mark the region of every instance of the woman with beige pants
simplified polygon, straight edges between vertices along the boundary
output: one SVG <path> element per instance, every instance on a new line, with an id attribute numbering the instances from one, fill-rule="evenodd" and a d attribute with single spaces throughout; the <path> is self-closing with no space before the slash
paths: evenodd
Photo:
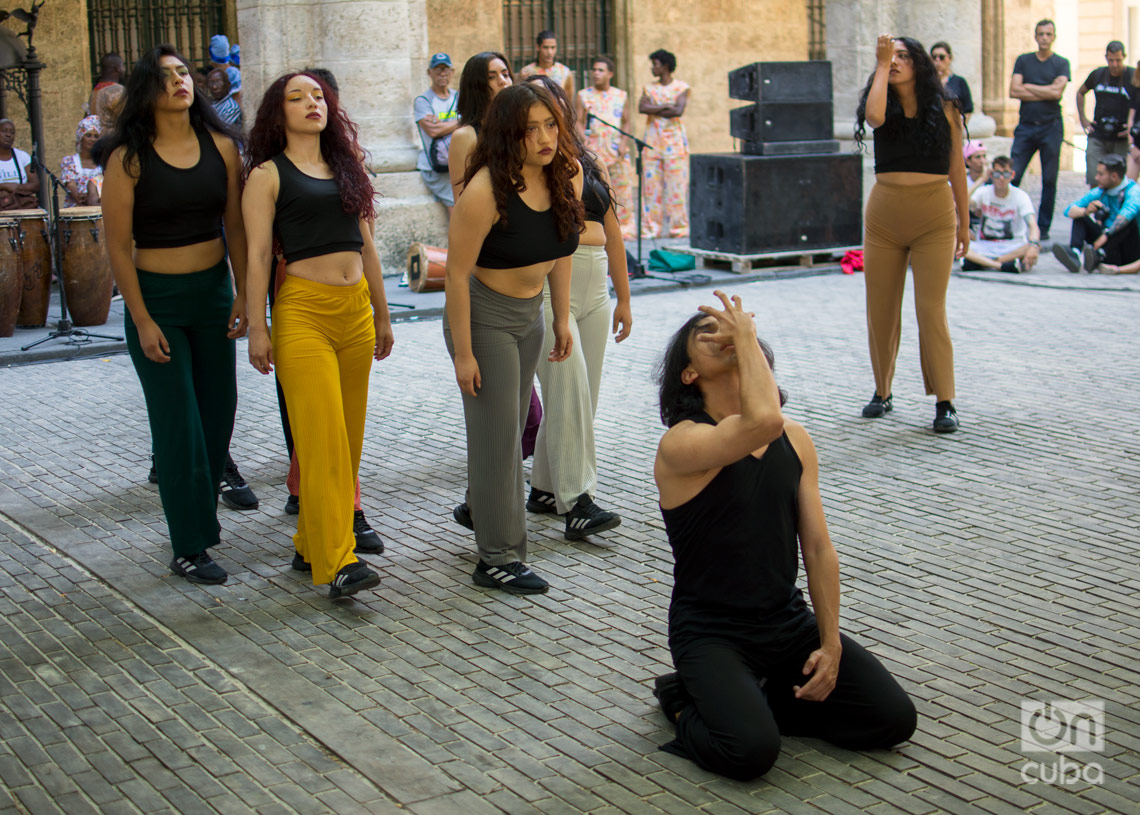
<path id="1" fill-rule="evenodd" d="M 876 69 L 863 92 L 857 114 L 856 140 L 862 145 L 864 122 L 873 128 L 876 181 L 866 207 L 864 254 L 868 340 L 877 390 L 862 412 L 865 418 L 880 418 L 893 409 L 892 383 L 899 344 L 902 301 L 908 263 L 913 268 L 921 363 L 926 393 L 937 396 L 934 432 L 954 432 L 960 425 L 952 401 L 955 397 L 953 351 L 946 314 L 945 301 L 953 258 L 964 256 L 969 244 L 968 198 L 962 150 L 962 112 L 956 99 L 946 96 L 932 61 L 921 44 L 910 38 L 878 37 Z"/>

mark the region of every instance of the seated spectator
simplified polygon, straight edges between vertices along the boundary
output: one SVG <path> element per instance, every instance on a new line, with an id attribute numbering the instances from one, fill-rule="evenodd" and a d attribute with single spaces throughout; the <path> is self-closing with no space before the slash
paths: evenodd
<path id="1" fill-rule="evenodd" d="M 1037 262 L 1039 251 L 1039 233 L 1034 206 L 1026 193 L 1010 183 L 1013 174 L 1011 158 L 1000 156 L 994 160 L 990 173 L 992 184 L 979 187 L 972 195 L 970 201 L 971 218 L 976 214 L 979 219 L 977 238 L 971 241 L 962 265 L 963 271 L 998 270 L 1009 272 L 1030 271 Z"/>
<path id="2" fill-rule="evenodd" d="M 1098 162 L 1095 177 L 1097 186 L 1065 210 L 1065 215 L 1074 220 L 1069 246 L 1054 245 L 1053 253 L 1071 273 L 1104 271 L 1098 268 L 1106 264 L 1113 267 L 1127 266 L 1140 259 L 1140 230 L 1137 225 L 1137 216 L 1140 212 L 1140 188 L 1135 181 L 1126 178 L 1126 162 L 1122 156 L 1111 154 L 1102 157 Z"/>
<path id="3" fill-rule="evenodd" d="M 971 92 L 968 84 L 964 78 L 952 72 L 953 55 L 950 45 L 943 41 L 935 43 L 931 48 L 930 53 L 939 77 L 947 93 L 959 100 L 964 115 L 964 119 L 967 123 L 974 109 Z"/>
<path id="4" fill-rule="evenodd" d="M 11 119 L 0 119 L 0 210 L 28 209 L 40 207 L 38 195 L 39 182 L 37 174 L 32 166 L 29 154 L 15 147 L 16 128 Z"/>
<path id="5" fill-rule="evenodd" d="M 88 181 L 97 176 L 102 176 L 102 169 L 93 156 L 92 149 L 101 134 L 101 124 L 98 116 L 90 115 L 81 120 L 76 132 L 76 153 L 62 158 L 60 166 L 60 181 L 64 185 L 66 193 L 63 207 L 88 206 Z"/>
<path id="6" fill-rule="evenodd" d="M 975 140 L 966 142 L 963 151 L 967 172 L 967 179 L 968 185 L 967 196 L 972 197 L 975 191 L 985 185 L 990 183 L 990 168 L 987 158 L 986 149 L 983 143 Z M 972 237 L 976 237 L 979 220 L 975 212 L 971 211 L 970 216 L 970 229 Z"/>
<path id="7" fill-rule="evenodd" d="M 436 199 L 446 206 L 450 215 L 455 202 L 448 172 L 448 155 L 452 134 L 459 127 L 458 108 L 458 93 L 448 87 L 453 74 L 452 62 L 446 53 L 437 53 L 432 56 L 427 73 L 431 81 L 430 88 L 414 99 L 414 116 L 419 130 L 422 148 L 417 161 L 417 167 L 425 183 Z"/>
<path id="8" fill-rule="evenodd" d="M 96 114 L 96 96 L 106 88 L 117 87 L 122 91 L 122 80 L 125 74 L 125 67 L 122 57 L 115 53 L 107 53 L 100 59 L 100 76 L 96 82 L 88 101 L 87 110 L 89 114 Z"/>
<path id="9" fill-rule="evenodd" d="M 214 108 L 223 122 L 239 131 L 242 129 L 242 111 L 239 104 L 233 98 L 229 79 L 226 70 L 215 68 L 207 75 L 207 91 L 213 102 Z"/>

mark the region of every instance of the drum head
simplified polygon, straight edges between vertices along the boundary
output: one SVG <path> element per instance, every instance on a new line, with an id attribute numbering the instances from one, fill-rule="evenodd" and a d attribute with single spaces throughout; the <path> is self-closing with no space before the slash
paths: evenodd
<path id="1" fill-rule="evenodd" d="M 60 210 L 59 216 L 61 220 L 90 220 L 101 219 L 102 215 L 102 210 L 101 206 L 78 206 L 65 208 Z"/>
<path id="2" fill-rule="evenodd" d="M 21 220 L 31 218 L 46 218 L 47 214 L 46 210 L 39 208 L 34 208 L 30 209 L 17 209 L 4 211 L 4 215 Z"/>

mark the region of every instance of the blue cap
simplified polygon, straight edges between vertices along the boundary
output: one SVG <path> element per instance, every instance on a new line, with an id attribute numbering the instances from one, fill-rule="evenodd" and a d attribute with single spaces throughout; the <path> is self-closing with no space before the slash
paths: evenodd
<path id="1" fill-rule="evenodd" d="M 208 51 L 211 61 L 218 63 L 224 63 L 228 62 L 230 53 L 230 44 L 228 38 L 222 34 L 216 34 L 211 37 Z"/>
<path id="2" fill-rule="evenodd" d="M 433 55 L 430 60 L 429 69 L 437 67 L 439 65 L 446 65 L 451 68 L 452 62 L 448 54 L 440 52 Z"/>
<path id="3" fill-rule="evenodd" d="M 229 60 L 230 64 L 240 67 L 241 60 L 240 51 L 240 44 L 234 44 L 230 50 Z"/>

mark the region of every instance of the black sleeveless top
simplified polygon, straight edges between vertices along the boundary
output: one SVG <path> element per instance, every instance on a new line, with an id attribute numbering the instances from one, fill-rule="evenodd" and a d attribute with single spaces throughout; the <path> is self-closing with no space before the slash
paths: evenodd
<path id="1" fill-rule="evenodd" d="M 358 216 L 344 212 L 341 197 L 335 179 L 318 179 L 302 172 L 282 152 L 272 159 L 278 170 L 279 184 L 273 230 L 281 244 L 286 263 L 343 251 L 361 252 L 364 242 L 360 229 Z"/>
<path id="2" fill-rule="evenodd" d="M 897 115 L 888 118 L 883 125 L 874 131 L 874 143 L 875 173 L 898 172 L 913 172 L 940 175 L 949 174 L 950 154 L 949 148 L 940 153 L 934 153 L 922 143 L 919 120 Z"/>
<path id="3" fill-rule="evenodd" d="M 591 172 L 585 172 L 583 182 L 582 199 L 585 211 L 585 220 L 602 223 L 610 206 L 610 197 L 605 185 L 601 178 Z"/>
<path id="4" fill-rule="evenodd" d="M 211 134 L 205 130 L 198 130 L 197 134 L 200 150 L 199 161 L 191 168 L 180 168 L 167 164 L 150 145 L 139 154 L 139 177 L 135 186 L 132 225 L 135 244 L 141 249 L 181 247 L 214 239 L 222 236 L 222 218 L 227 200 L 227 168 Z"/>
<path id="5" fill-rule="evenodd" d="M 523 202 L 517 191 L 512 191 L 508 198 L 506 224 L 501 220 L 493 225 L 484 240 L 476 262 L 479 267 L 490 269 L 506 269 L 522 267 L 553 260 L 573 254 L 578 245 L 579 235 L 574 233 L 565 241 L 559 237 L 556 220 L 552 209 L 541 211 L 533 210 Z"/>
<path id="6" fill-rule="evenodd" d="M 700 493 L 682 505 L 661 511 L 675 560 L 674 586 L 670 611 L 670 645 L 691 636 L 724 636 L 743 634 L 775 644 L 796 638 L 807 628 L 814 627 L 814 620 L 796 583 L 799 560 L 797 527 L 798 511 L 798 488 L 803 467 L 786 434 L 780 435 L 758 459 L 750 455 L 723 468 Z M 717 424 L 706 413 L 692 418 L 698 423 Z"/>

